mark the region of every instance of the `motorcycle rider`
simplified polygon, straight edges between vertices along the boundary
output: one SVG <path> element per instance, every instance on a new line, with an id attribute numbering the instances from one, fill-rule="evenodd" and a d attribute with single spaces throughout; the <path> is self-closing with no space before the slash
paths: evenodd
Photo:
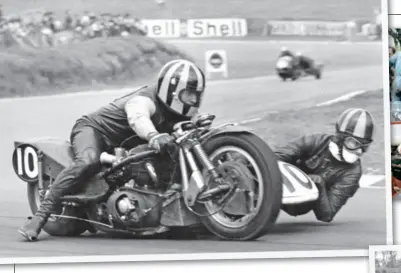
<path id="1" fill-rule="evenodd" d="M 304 136 L 292 141 L 285 146 L 280 148 L 275 151 L 276 156 L 280 160 L 296 166 L 309 175 L 316 185 L 319 191 L 319 196 L 316 201 L 298 205 L 283 205 L 281 209 L 292 216 L 297 216 L 305 214 L 313 210 L 316 217 L 319 221 L 327 222 L 331 222 L 339 211 L 345 204 L 349 198 L 353 197 L 359 188 L 359 181 L 362 175 L 362 168 L 360 158 L 366 152 L 373 141 L 374 125 L 374 121 L 372 115 L 367 111 L 363 109 L 350 108 L 342 113 L 336 123 L 336 130 L 335 134 L 316 133 Z"/>
<path id="2" fill-rule="evenodd" d="M 281 47 L 280 51 L 279 58 L 286 56 L 289 56 L 294 58 L 296 56 L 286 47 Z"/>
<path id="3" fill-rule="evenodd" d="M 61 196 L 66 194 L 77 187 L 89 177 L 97 173 L 101 169 L 100 154 L 104 151 L 109 151 L 120 145 L 122 141 L 134 135 L 138 136 L 143 141 L 148 143 L 149 147 L 163 153 L 172 139 L 169 134 L 173 131 L 174 124 L 180 121 L 189 120 L 198 114 L 198 110 L 201 105 L 205 87 L 205 77 L 203 71 L 192 62 L 185 60 L 174 60 L 164 65 L 158 75 L 157 82 L 151 86 L 145 86 L 110 103 L 89 114 L 85 115 L 78 119 L 72 129 L 70 139 L 74 156 L 74 162 L 62 171 L 51 186 L 35 215 L 26 222 L 18 231 L 29 241 L 35 241 L 52 212 L 58 204 Z"/>

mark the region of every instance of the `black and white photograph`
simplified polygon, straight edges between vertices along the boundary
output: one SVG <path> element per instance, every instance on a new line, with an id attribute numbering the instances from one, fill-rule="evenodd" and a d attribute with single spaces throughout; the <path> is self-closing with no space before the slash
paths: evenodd
<path id="1" fill-rule="evenodd" d="M 385 246 L 383 245 L 381 246 L 371 246 L 369 249 L 369 272 L 374 273 L 397 273 L 401 272 L 401 245 L 389 245 Z"/>
<path id="2" fill-rule="evenodd" d="M 0 263 L 36 263 L 312 257 L 368 256 L 369 245 L 383 245 L 392 243 L 391 177 L 390 106 L 388 60 L 387 1 L 373 0 L 278 1 L 202 0 L 72 0 L 58 3 L 48 0 L 2 0 L 0 4 L 0 152 L 1 179 L 0 188 Z"/>
<path id="3" fill-rule="evenodd" d="M 400 175 L 401 171 L 401 140 L 400 138 L 401 134 L 400 130 L 401 120 L 401 87 L 400 83 L 401 77 L 400 55 L 401 57 L 400 48 L 401 40 L 400 15 L 389 15 L 389 48 L 388 46 L 389 54 L 389 78 L 390 90 L 391 132 L 391 158 L 392 186 L 392 193 L 394 200 L 399 200 L 401 189 L 401 179 Z"/>

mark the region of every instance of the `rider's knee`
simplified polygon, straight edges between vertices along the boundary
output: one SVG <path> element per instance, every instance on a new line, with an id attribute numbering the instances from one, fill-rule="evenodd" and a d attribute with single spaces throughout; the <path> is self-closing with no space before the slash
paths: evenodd
<path id="1" fill-rule="evenodd" d="M 91 170 L 96 171 L 99 167 L 100 169 L 100 160 L 99 156 L 97 152 L 91 149 L 89 149 L 85 151 L 85 153 L 81 156 L 77 157 L 75 161 L 75 164 L 81 167 L 82 171 L 86 171 Z"/>

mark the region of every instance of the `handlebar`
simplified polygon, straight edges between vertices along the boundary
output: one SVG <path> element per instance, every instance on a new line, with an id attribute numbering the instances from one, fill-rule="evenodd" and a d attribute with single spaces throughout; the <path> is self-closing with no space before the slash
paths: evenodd
<path id="1" fill-rule="evenodd" d="M 215 115 L 207 114 L 199 116 L 195 121 L 185 121 L 177 123 L 174 127 L 174 131 L 171 135 L 174 139 L 175 141 L 181 137 L 190 135 L 192 132 L 200 130 L 209 128 L 215 118 Z"/>
<path id="2" fill-rule="evenodd" d="M 185 121 L 177 123 L 174 127 L 174 131 L 171 135 L 174 142 L 181 142 L 180 138 L 185 139 L 191 134 L 199 132 L 199 130 L 206 129 L 211 125 L 215 117 L 214 115 L 207 114 L 205 115 L 199 116 L 197 120 L 193 121 Z M 123 159 L 111 167 L 101 175 L 104 179 L 105 178 L 117 170 L 131 163 L 139 160 L 146 157 L 158 154 L 158 151 L 153 150 L 149 150 L 133 155 L 131 155 Z M 103 163 L 112 163 L 115 159 L 115 157 L 107 153 L 103 153 L 101 156 L 101 162 L 104 161 Z"/>

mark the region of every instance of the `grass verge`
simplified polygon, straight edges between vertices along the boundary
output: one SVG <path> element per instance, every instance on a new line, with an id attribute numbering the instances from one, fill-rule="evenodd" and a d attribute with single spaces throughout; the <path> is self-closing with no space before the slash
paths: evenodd
<path id="1" fill-rule="evenodd" d="M 154 76 L 167 61 L 177 58 L 192 59 L 187 55 L 181 52 L 173 45 L 163 43 L 153 39 L 141 36 L 134 36 L 127 38 L 101 38 L 70 45 L 55 48 L 27 49 L 19 48 L 0 52 L 0 57 L 3 61 L 0 65 L 0 97 L 14 97 L 65 92 L 66 88 L 72 89 L 86 86 L 93 88 L 118 82 L 138 82 L 142 79 Z"/>
<path id="2" fill-rule="evenodd" d="M 0 57 L 3 61 L 0 65 L 0 97 L 21 97 L 76 92 L 90 90 L 116 89 L 129 85 L 138 85 L 149 81 L 155 77 L 162 64 L 174 58 L 182 58 L 194 60 L 201 68 L 205 69 L 205 51 L 210 50 L 223 49 L 227 52 L 229 78 L 245 78 L 257 76 L 265 76 L 275 74 L 275 63 L 281 46 L 287 46 L 294 51 L 300 51 L 325 65 L 325 71 L 336 70 L 347 68 L 381 65 L 381 44 L 377 43 L 361 44 L 356 43 L 344 44 L 335 43 L 293 42 L 280 41 L 276 43 L 254 42 L 250 41 L 238 42 L 210 41 L 191 42 L 173 41 L 162 41 L 140 36 L 134 36 L 126 38 L 100 38 L 76 44 L 54 48 L 30 49 L 16 49 L 0 52 Z"/>

